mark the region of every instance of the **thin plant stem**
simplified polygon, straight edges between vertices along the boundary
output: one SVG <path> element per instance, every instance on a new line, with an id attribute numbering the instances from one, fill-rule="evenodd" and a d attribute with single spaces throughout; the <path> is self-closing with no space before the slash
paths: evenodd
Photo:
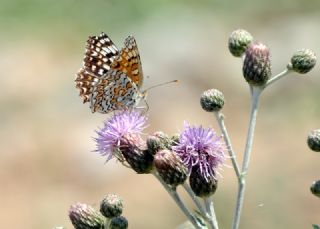
<path id="1" fill-rule="evenodd" d="M 255 125 L 257 116 L 258 106 L 260 95 L 262 91 L 262 89 L 258 87 L 252 87 L 251 110 L 250 115 L 249 126 L 247 136 L 247 140 L 244 153 L 244 157 L 242 165 L 241 176 L 239 180 L 239 185 L 238 190 L 236 207 L 233 224 L 232 228 L 234 229 L 238 229 L 240 222 L 241 210 L 242 212 L 245 190 L 245 185 L 246 177 L 248 170 L 250 159 L 252 148 L 254 133 Z"/>
<path id="2" fill-rule="evenodd" d="M 155 170 L 152 174 L 157 178 L 164 187 L 168 193 L 173 199 L 180 209 L 185 215 L 192 224 L 196 229 L 200 229 L 202 228 L 199 224 L 196 219 L 192 214 L 187 208 L 183 202 L 180 198 L 178 194 L 174 189 L 167 185 L 157 173 Z"/>
<path id="3" fill-rule="evenodd" d="M 213 229 L 219 229 L 218 224 L 218 223 L 215 212 L 213 202 L 212 197 L 208 197 L 204 198 L 205 205 L 206 207 L 206 211 L 209 212 L 210 216 L 211 216 L 208 223 L 209 223 L 210 227 Z"/>
<path id="4" fill-rule="evenodd" d="M 204 218 L 209 219 L 210 216 L 207 212 L 203 205 L 199 200 L 197 196 L 196 197 L 194 193 L 191 189 L 187 182 L 186 181 L 183 185 L 183 187 L 193 201 Z"/>
<path id="5" fill-rule="evenodd" d="M 236 160 L 236 156 L 233 149 L 230 138 L 229 137 L 224 121 L 224 117 L 222 113 L 218 112 L 214 112 L 216 119 L 219 125 L 221 131 L 223 135 L 224 140 L 227 147 L 227 150 L 229 154 L 232 164 L 236 174 L 237 178 L 240 179 L 241 173 L 240 175 L 240 170 L 238 164 Z"/>
<path id="6" fill-rule="evenodd" d="M 283 77 L 290 73 L 292 70 L 291 70 L 287 68 L 286 69 L 277 75 L 273 77 L 269 80 L 267 82 L 265 86 L 264 87 L 264 88 L 270 85 Z"/>
<path id="7" fill-rule="evenodd" d="M 110 225 L 111 221 L 111 219 L 110 218 L 106 218 L 105 224 L 104 227 L 106 229 L 108 229 Z"/>

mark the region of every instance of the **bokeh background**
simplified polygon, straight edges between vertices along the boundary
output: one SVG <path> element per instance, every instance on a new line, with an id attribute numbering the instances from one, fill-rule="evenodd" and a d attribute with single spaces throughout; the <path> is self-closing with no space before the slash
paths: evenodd
<path id="1" fill-rule="evenodd" d="M 120 48 L 126 35 L 132 34 L 136 37 L 141 55 L 145 78 L 145 87 L 177 78 L 181 83 L 168 85 L 150 91 L 148 98 L 150 108 L 148 133 L 160 130 L 172 135 L 182 129 L 184 121 L 199 125 L 217 127 L 213 115 L 200 109 L 199 98 L 204 89 L 217 88 L 225 94 L 226 102 L 223 112 L 226 117 L 226 124 L 239 160 L 242 156 L 246 134 L 249 106 L 248 86 L 241 75 L 241 60 L 231 56 L 227 48 L 227 40 L 230 33 L 239 27 L 248 30 L 254 37 L 268 45 L 271 49 L 273 73 L 278 73 L 284 69 L 294 51 L 303 48 L 310 48 L 320 55 L 320 2 L 316 0 L 223 1 L 213 0 L 184 1 L 174 0 L 159 1 L 149 0 L 128 1 L 118 0 L 70 0 L 60 1 L 38 0 L 0 0 L 0 171 L 0 216 L 1 228 L 27 228 L 34 229 L 51 228 L 59 225 L 72 228 L 68 218 L 68 207 L 78 201 L 98 207 L 103 196 L 108 193 L 116 193 L 124 199 L 125 205 L 124 215 L 129 219 L 130 228 L 174 228 L 186 219 L 157 181 L 150 175 L 137 175 L 132 171 L 113 161 L 105 164 L 105 159 L 95 153 L 94 132 L 109 115 L 91 114 L 87 104 L 83 105 L 74 86 L 74 77 L 81 64 L 87 37 L 105 31 Z M 309 75 L 290 74 L 266 90 L 261 101 L 252 158 L 248 176 L 248 183 L 241 228 L 289 228 L 293 229 L 310 228 L 312 223 L 320 223 L 320 201 L 309 193 L 309 187 L 313 180 L 319 179 L 320 155 L 312 152 L 307 148 L 306 137 L 309 131 L 320 126 L 319 86 L 319 65 Z M 234 209 L 237 184 L 232 168 L 225 168 L 214 198 L 220 228 L 230 228 Z M 190 207 L 192 202 L 182 193 Z"/>

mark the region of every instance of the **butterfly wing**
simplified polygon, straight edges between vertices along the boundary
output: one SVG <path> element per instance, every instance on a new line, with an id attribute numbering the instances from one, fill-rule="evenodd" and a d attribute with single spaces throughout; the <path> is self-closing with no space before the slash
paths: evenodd
<path id="1" fill-rule="evenodd" d="M 120 53 L 115 59 L 111 66 L 112 69 L 116 69 L 121 71 L 127 74 L 127 75 L 131 80 L 137 87 L 138 89 L 141 88 L 143 80 L 143 76 L 142 67 L 141 63 L 140 56 L 135 38 L 132 36 L 128 36 L 125 40 L 124 44 L 124 48 L 121 49 Z"/>
<path id="2" fill-rule="evenodd" d="M 127 74 L 121 71 L 113 69 L 110 69 L 105 76 L 102 77 L 97 83 L 93 90 L 92 95 L 90 98 L 91 108 L 92 112 L 107 113 L 117 110 L 121 110 L 127 108 L 133 107 L 139 102 L 141 97 L 138 89 L 134 82 L 129 78 Z"/>
<path id="3" fill-rule="evenodd" d="M 119 55 L 119 51 L 110 38 L 106 34 L 102 32 L 99 36 L 90 36 L 87 41 L 83 67 L 78 72 L 75 80 L 76 84 L 76 88 L 80 89 L 80 95 L 83 99 L 84 103 L 89 101 L 89 98 L 97 81 L 108 72 L 115 58 Z"/>

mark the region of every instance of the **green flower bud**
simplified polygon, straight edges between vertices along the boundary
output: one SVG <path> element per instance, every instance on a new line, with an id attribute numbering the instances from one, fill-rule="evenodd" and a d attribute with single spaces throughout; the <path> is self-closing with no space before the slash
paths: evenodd
<path id="1" fill-rule="evenodd" d="M 203 109 L 208 112 L 215 112 L 221 110 L 224 105 L 224 97 L 223 93 L 216 89 L 211 89 L 204 92 L 203 93 L 200 99 L 200 103 Z"/>
<path id="2" fill-rule="evenodd" d="M 118 216 L 113 218 L 112 218 L 110 222 L 109 228 L 112 229 L 127 229 L 128 227 L 128 220 L 123 216 Z"/>
<path id="3" fill-rule="evenodd" d="M 315 53 L 311 50 L 307 49 L 302 49 L 293 54 L 291 61 L 288 65 L 287 68 L 301 74 L 304 74 L 312 70 L 316 63 L 316 57 Z"/>
<path id="4" fill-rule="evenodd" d="M 308 145 L 310 149 L 316 152 L 320 152 L 320 129 L 316 129 L 316 130 L 311 131 L 308 136 L 307 141 Z"/>
<path id="5" fill-rule="evenodd" d="M 254 86 L 262 86 L 266 84 L 271 75 L 271 65 L 270 60 L 269 51 L 268 47 L 261 43 L 252 43 L 248 48 L 246 51 L 246 54 L 243 65 L 243 74 L 245 78 L 248 83 Z"/>
<path id="6" fill-rule="evenodd" d="M 92 207 L 86 204 L 78 203 L 71 205 L 70 209 L 69 210 L 69 217 L 75 229 L 103 229 L 104 227 L 104 219 L 103 215 L 102 215 Z"/>
<path id="7" fill-rule="evenodd" d="M 217 188 L 218 182 L 216 178 L 212 176 L 206 177 L 205 177 L 202 175 L 199 167 L 193 167 L 189 178 L 189 181 L 191 189 L 192 189 L 196 196 L 201 197 L 206 197 L 210 196 L 214 194 Z"/>
<path id="8" fill-rule="evenodd" d="M 314 181 L 311 186 L 310 189 L 310 190 L 312 193 L 313 194 L 318 197 L 320 198 L 320 180 L 316 181 Z"/>
<path id="9" fill-rule="evenodd" d="M 150 154 L 154 155 L 159 151 L 168 148 L 170 140 L 169 136 L 164 133 L 160 131 L 158 131 L 153 134 L 149 136 L 148 137 L 146 141 L 147 147 L 149 151 Z"/>
<path id="10" fill-rule="evenodd" d="M 179 156 L 173 152 L 168 150 L 160 150 L 155 156 L 154 163 L 157 170 L 160 176 L 164 181 L 165 183 L 170 185 L 174 187 L 178 186 L 179 184 L 183 184 L 187 178 L 187 168 L 183 163 Z"/>
<path id="11" fill-rule="evenodd" d="M 248 32 L 244 30 L 240 29 L 233 31 L 230 36 L 228 42 L 228 46 L 229 50 L 233 56 L 238 57 L 242 56 L 252 41 L 253 39 L 252 35 Z"/>
<path id="12" fill-rule="evenodd" d="M 116 217 L 121 215 L 122 214 L 123 206 L 122 200 L 116 195 L 114 194 L 108 194 L 108 195 L 104 197 L 100 204 L 100 211 L 105 217 L 110 218 Z"/>

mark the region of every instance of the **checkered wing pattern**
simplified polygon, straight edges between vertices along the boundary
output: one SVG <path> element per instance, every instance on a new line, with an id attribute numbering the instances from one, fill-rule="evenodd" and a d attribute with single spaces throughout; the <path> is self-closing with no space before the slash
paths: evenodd
<path id="1" fill-rule="evenodd" d="M 80 89 L 80 95 L 83 99 L 84 103 L 89 101 L 89 98 L 92 92 L 94 87 L 98 81 L 100 77 L 104 76 L 110 69 L 113 62 L 115 58 L 120 54 L 118 49 L 111 40 L 106 34 L 102 32 L 99 36 L 90 36 L 87 41 L 83 67 L 78 72 L 75 80 L 76 84 L 76 88 Z"/>
<path id="2" fill-rule="evenodd" d="M 115 69 L 110 69 L 105 76 L 100 79 L 97 84 L 94 88 L 90 100 L 90 107 L 92 112 L 107 113 L 116 110 L 120 110 L 135 106 L 139 102 L 141 95 L 139 91 L 134 82 L 130 79 L 126 73 L 120 71 Z"/>
<path id="3" fill-rule="evenodd" d="M 137 44 L 134 37 L 132 36 L 128 36 L 125 41 L 124 43 L 124 47 L 120 52 L 120 54 L 116 57 L 114 61 L 111 65 L 111 68 L 120 70 L 128 75 L 132 81 L 136 84 L 138 88 L 141 88 L 143 80 L 143 75 L 142 68 L 139 51 L 138 50 Z"/>
<path id="4" fill-rule="evenodd" d="M 141 62 L 137 44 L 133 36 L 128 36 L 124 43 L 124 47 L 119 51 L 112 41 L 105 33 L 102 33 L 98 36 L 90 36 L 87 43 L 83 66 L 79 71 L 75 80 L 76 86 L 80 91 L 80 95 L 83 99 L 83 102 L 90 102 L 90 107 L 93 112 L 108 113 L 115 110 L 120 110 L 135 106 L 145 94 L 141 93 L 140 89 L 142 85 L 143 77 Z"/>

